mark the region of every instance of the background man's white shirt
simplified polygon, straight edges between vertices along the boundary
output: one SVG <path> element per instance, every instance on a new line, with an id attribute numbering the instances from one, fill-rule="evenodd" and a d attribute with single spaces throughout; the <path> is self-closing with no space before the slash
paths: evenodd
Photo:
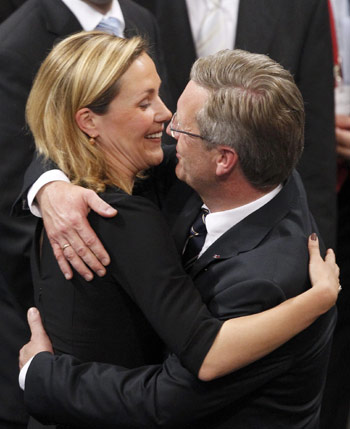
<path id="1" fill-rule="evenodd" d="M 235 42 L 237 24 L 238 16 L 239 0 L 220 0 L 220 8 L 222 9 L 225 29 L 224 30 L 224 39 L 223 44 L 219 49 L 233 49 Z M 197 50 L 197 47 L 198 34 L 200 33 L 203 22 L 211 0 L 188 0 L 186 1 L 192 34 L 195 45 Z"/>

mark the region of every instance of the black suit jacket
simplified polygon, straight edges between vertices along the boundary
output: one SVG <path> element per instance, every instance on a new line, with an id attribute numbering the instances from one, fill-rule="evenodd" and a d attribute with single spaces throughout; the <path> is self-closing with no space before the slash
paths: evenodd
<path id="1" fill-rule="evenodd" d="M 132 370 L 98 363 L 80 365 L 75 358 L 68 356 L 54 356 L 42 352 L 34 358 L 27 373 L 25 399 L 31 413 L 44 421 L 66 423 L 82 427 L 155 427 L 159 426 L 219 428 L 317 428 L 320 404 L 332 332 L 335 321 L 334 309 L 287 344 L 265 358 L 233 374 L 209 383 L 201 383 L 181 366 L 176 356 L 170 355 L 161 366 L 155 365 Z M 283 189 L 273 200 L 229 230 L 210 247 L 193 266 L 191 274 L 205 302 L 213 314 L 222 319 L 259 312 L 274 306 L 309 287 L 308 275 L 307 236 L 317 229 L 308 209 L 305 195 L 299 176 L 295 172 Z M 182 247 L 184 238 L 202 202 L 194 193 L 181 209 L 181 216 L 173 225 L 179 251 Z"/>
<path id="2" fill-rule="evenodd" d="M 34 154 L 34 142 L 26 127 L 24 115 L 26 101 L 35 75 L 41 63 L 51 49 L 55 41 L 82 30 L 80 24 L 68 8 L 59 0 L 27 0 L 25 4 L 10 16 L 0 27 L 0 146 L 2 155 L 0 159 L 0 271 L 3 275 L 7 285 L 24 309 L 32 304 L 32 286 L 29 259 L 30 247 L 36 221 L 31 215 L 15 218 L 10 216 L 11 207 L 21 188 L 24 173 Z M 146 10 L 129 0 L 120 0 L 120 5 L 125 18 L 126 28 L 125 32 L 128 37 L 137 34 L 147 35 L 152 49 L 158 59 L 160 58 L 157 28 L 154 17 Z M 18 356 L 18 347 L 13 349 L 7 338 L 2 335 L 0 341 L 2 346 L 12 350 L 12 359 L 2 359 L 0 372 L 5 374 L 0 385 L 0 398 L 10 398 L 13 392 L 18 390 L 16 378 L 10 380 L 8 367 L 12 367 Z M 19 345 L 27 341 L 27 332 L 8 325 L 8 319 L 1 320 L 6 314 L 1 303 L 0 317 L 2 326 L 13 329 L 12 333 Z M 19 414 L 10 409 L 5 401 L 0 400 L 0 424 L 4 420 L 11 422 L 20 422 Z M 13 309 L 13 319 L 17 317 L 20 325 L 20 317 L 15 315 Z M 13 405 L 17 402 L 13 399 Z"/>
<path id="3" fill-rule="evenodd" d="M 2 0 L 0 4 L 0 23 L 2 22 L 8 17 L 18 8 L 27 0 Z"/>
<path id="4" fill-rule="evenodd" d="M 257 53 L 266 54 L 281 64 L 292 73 L 304 99 L 306 112 L 305 149 L 298 167 L 306 189 L 310 208 L 316 220 L 327 247 L 335 247 L 336 225 L 336 195 L 335 191 L 336 175 L 334 127 L 333 76 L 333 64 L 327 0 L 240 0 L 235 47 Z M 185 0 L 155 0 L 151 1 L 137 0 L 150 9 L 157 18 L 161 33 L 172 98 L 176 102 L 188 81 L 191 67 L 196 58 L 196 54 Z"/>
<path id="5" fill-rule="evenodd" d="M 127 194 L 116 187 L 108 187 L 100 197 L 118 209 L 118 216 L 110 219 L 103 218 L 92 211 L 87 219 L 112 258 L 106 275 L 101 278 L 96 276 L 89 283 L 76 273 L 70 282 L 65 279 L 60 270 L 46 233 L 42 234 L 43 224 L 39 221 L 31 257 L 36 306 L 39 310 L 46 330 L 51 339 L 55 352 L 59 354 L 71 354 L 85 362 L 97 361 L 121 365 L 133 368 L 152 363 L 162 362 L 162 345 L 164 344 L 178 356 L 185 367 L 196 375 L 222 324 L 210 315 L 199 294 L 184 270 L 164 218 L 157 207 L 146 198 Z"/>

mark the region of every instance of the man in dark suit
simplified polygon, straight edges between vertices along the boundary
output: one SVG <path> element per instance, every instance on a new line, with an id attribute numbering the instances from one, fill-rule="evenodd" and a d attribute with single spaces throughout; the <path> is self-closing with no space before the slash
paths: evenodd
<path id="1" fill-rule="evenodd" d="M 298 166 L 307 194 L 310 208 L 315 218 L 326 246 L 335 247 L 336 227 L 336 163 L 334 129 L 333 86 L 333 68 L 332 51 L 327 4 L 327 0 L 241 0 L 239 4 L 235 41 L 229 48 L 237 48 L 268 55 L 291 72 L 304 98 L 306 115 L 305 142 L 305 149 Z M 160 28 L 166 64 L 169 76 L 169 85 L 172 91 L 173 100 L 177 100 L 187 83 L 191 67 L 197 56 L 195 43 L 191 29 L 192 19 L 196 19 L 197 13 L 193 18 L 189 14 L 186 0 L 136 0 L 142 5 L 149 8 L 155 15 Z"/>
<path id="2" fill-rule="evenodd" d="M 89 15 L 101 16 L 115 5 L 112 0 L 63 1 L 59 0 L 27 0 L 25 4 L 9 17 L 0 27 L 0 143 L 1 147 L 0 210 L 0 270 L 6 283 L 3 293 L 7 295 L 7 301 L 16 301 L 23 310 L 16 313 L 13 307 L 11 319 L 17 322 L 10 325 L 1 306 L 0 341 L 3 347 L 12 352 L 12 359 L 5 357 L 1 360 L 0 372 L 4 373 L 5 382 L 0 384 L 0 398 L 8 398 L 16 395 L 20 408 L 20 393 L 17 389 L 16 379 L 7 382 L 9 373 L 16 373 L 17 369 L 13 361 L 19 350 L 12 344 L 27 341 L 28 333 L 25 327 L 25 311 L 32 303 L 32 290 L 29 260 L 29 252 L 35 223 L 31 217 L 14 218 L 10 216 L 11 207 L 21 187 L 24 172 L 33 157 L 34 145 L 31 135 L 26 128 L 24 114 L 26 101 L 35 75 L 41 63 L 56 41 L 82 29 L 83 16 L 76 7 L 72 9 L 67 5 L 80 3 L 79 8 L 89 9 Z M 127 38 L 138 33 L 148 38 L 156 61 L 161 58 L 156 24 L 153 16 L 146 10 L 129 0 L 120 0 L 119 3 L 125 24 L 124 34 Z M 13 406 L 8 408 L 6 400 L 0 400 L 0 427 L 6 427 L 12 423 L 25 424 L 24 411 L 12 412 L 16 402 L 13 398 Z M 11 345 L 6 339 L 9 330 L 16 339 Z M 163 68 L 159 68 L 160 74 L 164 74 Z"/>
<path id="3" fill-rule="evenodd" d="M 189 230 L 204 203 L 210 212 L 206 217 L 207 235 L 199 256 L 188 269 L 205 302 L 213 314 L 222 319 L 260 312 L 304 291 L 309 287 L 307 270 L 306 237 L 317 228 L 309 211 L 301 180 L 293 169 L 301 154 L 303 146 L 304 114 L 302 98 L 289 73 L 267 57 L 240 51 L 228 51 L 197 61 L 192 71 L 191 80 L 178 102 L 178 111 L 168 128 L 177 142 L 176 176 L 196 191 L 184 186 L 184 192 L 176 191 L 176 204 L 171 189 L 164 206 L 168 211 L 179 252 L 183 250 Z M 25 380 L 25 399 L 31 413 L 45 422 L 63 423 L 83 427 L 148 427 L 161 426 L 211 428 L 276 428 L 317 427 L 325 375 L 335 317 L 333 309 L 297 337 L 267 357 L 231 375 L 209 383 L 200 382 L 182 367 L 176 356 L 170 355 L 161 366 L 157 365 L 130 370 L 105 364 L 82 363 L 70 356 L 54 356 L 44 351 L 51 351 L 47 336 L 40 334 L 22 349 L 22 365 L 33 355 Z"/>

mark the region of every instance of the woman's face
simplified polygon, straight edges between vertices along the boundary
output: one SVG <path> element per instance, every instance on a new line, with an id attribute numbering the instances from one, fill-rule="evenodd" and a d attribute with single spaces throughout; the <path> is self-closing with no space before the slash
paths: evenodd
<path id="1" fill-rule="evenodd" d="M 103 151 L 109 164 L 113 167 L 133 178 L 138 172 L 160 163 L 163 158 L 163 152 L 161 148 L 161 139 L 164 128 L 164 123 L 170 119 L 171 113 L 159 97 L 160 80 L 153 62 L 147 54 L 143 54 L 135 60 L 120 80 L 120 91 L 110 104 L 106 113 L 102 115 L 95 115 L 95 120 L 97 135 L 96 141 Z"/>

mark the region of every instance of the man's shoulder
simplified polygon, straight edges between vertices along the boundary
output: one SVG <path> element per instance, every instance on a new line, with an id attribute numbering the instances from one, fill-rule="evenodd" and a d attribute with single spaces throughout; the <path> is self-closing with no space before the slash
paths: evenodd
<path id="1" fill-rule="evenodd" d="M 195 281 L 197 286 L 202 290 L 208 301 L 212 300 L 217 304 L 219 300 L 223 304 L 224 312 L 231 315 L 232 311 L 236 311 L 238 302 L 238 308 L 246 314 L 263 310 L 273 306 L 284 300 L 303 292 L 309 286 L 307 238 L 314 230 L 314 223 L 304 198 L 302 185 L 298 181 L 298 176 L 293 174 L 280 193 L 272 200 L 260 209 L 253 213 L 228 231 L 209 247 L 194 266 Z M 224 303 L 222 297 L 232 297 Z M 206 286 L 209 282 L 213 287 Z M 232 296 L 236 297 L 233 301 Z"/>
<path id="2" fill-rule="evenodd" d="M 275 306 L 287 299 L 305 291 L 309 286 L 307 239 L 306 235 L 300 234 L 289 235 L 287 231 L 287 224 L 281 222 L 262 240 L 251 247 L 244 246 L 244 236 L 240 236 L 237 240 L 243 243 L 235 245 L 236 237 L 232 234 L 228 234 L 224 240 L 206 251 L 202 258 L 205 257 L 207 263 L 197 262 L 202 265 L 198 270 L 198 265 L 193 268 L 197 270 L 194 280 L 196 285 L 204 297 L 204 301 L 217 309 L 217 317 L 227 316 L 235 317 L 259 312 Z"/>
<path id="3" fill-rule="evenodd" d="M 129 10 L 145 16 L 150 16 L 152 17 L 153 15 L 150 11 L 143 6 L 132 0 L 119 0 L 120 7 L 121 7 L 123 11 L 125 10 Z"/>
<path id="4" fill-rule="evenodd" d="M 248 258 L 252 255 L 259 255 L 260 260 L 268 260 L 278 258 L 282 258 L 289 254 L 297 260 L 307 254 L 307 238 L 313 232 L 317 232 L 315 223 L 308 207 L 305 191 L 302 182 L 298 173 L 295 170 L 284 185 L 281 191 L 271 200 L 266 204 L 245 218 L 226 233 L 223 237 L 222 241 L 235 241 L 234 246 L 238 254 L 243 254 Z M 305 249 L 305 252 L 298 253 L 297 249 Z"/>
<path id="5" fill-rule="evenodd" d="M 142 6 L 131 0 L 118 0 L 125 19 L 126 21 L 130 21 L 136 23 L 139 30 L 150 26 L 155 24 L 155 18 L 153 14 L 147 9 Z"/>

